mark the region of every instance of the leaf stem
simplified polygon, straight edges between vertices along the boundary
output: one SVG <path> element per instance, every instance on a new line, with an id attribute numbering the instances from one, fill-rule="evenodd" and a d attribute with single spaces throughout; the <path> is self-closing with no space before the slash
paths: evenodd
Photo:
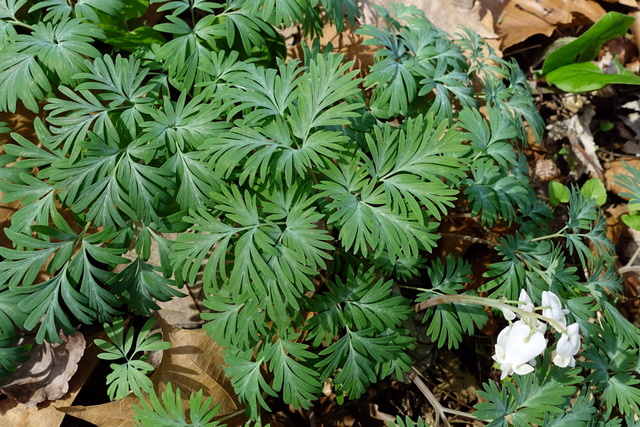
<path id="1" fill-rule="evenodd" d="M 415 305 L 413 309 L 417 312 L 442 304 L 455 303 L 469 304 L 492 307 L 493 308 L 509 310 L 523 317 L 528 317 L 537 319 L 550 324 L 558 331 L 562 333 L 566 333 L 566 327 L 558 321 L 513 305 L 515 303 L 519 303 L 519 301 L 499 300 L 474 295 L 460 294 L 448 294 L 444 295 L 439 295 L 420 302 Z"/>
<path id="2" fill-rule="evenodd" d="M 313 170 L 310 166 L 307 166 L 307 170 L 314 184 L 315 185 L 319 184 L 319 182 Z"/>
<path id="3" fill-rule="evenodd" d="M 533 242 L 560 237 L 565 237 L 565 235 L 563 232 L 567 229 L 566 225 L 564 228 L 557 232 L 553 234 L 533 238 L 529 241 Z"/>
<path id="4" fill-rule="evenodd" d="M 30 25 L 23 22 L 19 21 L 14 17 L 12 20 L 8 21 L 11 24 L 15 26 L 20 26 L 24 28 L 26 28 L 30 30 L 33 30 L 33 26 Z"/>

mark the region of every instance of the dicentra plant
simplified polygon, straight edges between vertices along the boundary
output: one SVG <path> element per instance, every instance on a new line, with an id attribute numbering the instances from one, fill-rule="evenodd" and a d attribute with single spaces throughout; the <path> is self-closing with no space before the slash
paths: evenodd
<path id="1" fill-rule="evenodd" d="M 639 411 L 638 331 L 615 307 L 622 286 L 613 266 L 613 247 L 605 236 L 605 222 L 595 202 L 572 188 L 569 203 L 553 209 L 533 191 L 523 150 L 529 136 L 540 139 L 544 128 L 523 73 L 515 62 L 501 59 L 476 35 L 467 30 L 454 39 L 428 22 L 418 10 L 394 4 L 381 27 L 363 26 L 357 30 L 378 52 L 364 79 L 329 46 L 305 45 L 304 58 L 284 60 L 284 43 L 274 28 L 298 24 L 310 37 L 320 32 L 324 18 L 342 30 L 354 25 L 359 11 L 351 0 L 294 1 L 134 1 L 0 0 L 0 110 L 14 112 L 19 103 L 36 113 L 33 142 L 15 132 L 0 158 L 3 201 L 22 203 L 5 232 L 14 247 L 0 249 L 0 353 L 4 375 L 29 356 L 16 342 L 22 334 L 35 333 L 37 341 L 60 341 L 60 332 L 73 333 L 80 324 L 104 323 L 113 345 L 101 341 L 107 359 L 125 358 L 110 377 L 116 397 L 126 389 L 150 391 L 149 381 L 138 378 L 149 366 L 134 361 L 147 341 L 148 325 L 133 348 L 133 333 L 124 334 L 121 314 L 149 316 L 164 302 L 201 280 L 204 290 L 204 330 L 225 349 L 226 372 L 253 420 L 272 395 L 297 408 L 309 408 L 328 381 L 339 396 L 359 398 L 373 381 L 410 370 L 413 338 L 406 326 L 415 310 L 428 309 L 423 319 L 436 347 L 456 347 L 494 315 L 484 307 L 512 308 L 526 319 L 543 300 L 543 291 L 551 291 L 579 331 L 554 323 L 559 343 L 585 339 L 575 368 L 553 366 L 551 350 L 544 348 L 533 373 L 487 383 L 475 416 L 497 425 L 562 425 L 569 420 L 610 423 Z M 478 224 L 479 235 L 470 236 L 492 247 L 497 261 L 489 265 L 480 290 L 470 289 L 471 265 L 464 258 L 433 259 L 440 236 L 439 223 L 449 214 Z M 137 422 L 186 422 L 176 401 L 180 395 L 169 387 L 161 404 L 155 392 L 139 407 Z M 210 404 L 194 393 L 190 407 L 207 424 L 211 419 Z M 521 373 L 532 360 L 516 361 L 510 353 L 509 340 L 499 340 L 502 357 Z M 532 299 L 531 311 L 517 308 L 522 291 Z M 152 247 L 159 255 L 160 265 L 149 264 Z M 554 215 L 568 220 L 555 229 Z M 420 276 L 425 286 L 410 286 Z M 133 262 L 121 255 L 133 251 Z M 179 233 L 174 242 L 165 233 Z"/>

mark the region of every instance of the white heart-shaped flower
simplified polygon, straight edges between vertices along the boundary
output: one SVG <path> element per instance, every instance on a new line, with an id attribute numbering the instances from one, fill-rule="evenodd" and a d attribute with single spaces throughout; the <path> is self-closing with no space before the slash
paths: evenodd
<path id="1" fill-rule="evenodd" d="M 501 380 L 514 372 L 521 375 L 528 373 L 533 371 L 534 359 L 544 351 L 547 345 L 547 341 L 542 333 L 537 330 L 533 329 L 523 321 L 516 321 L 510 326 L 501 331 L 498 337 L 493 358 L 499 364 L 502 371 Z"/>

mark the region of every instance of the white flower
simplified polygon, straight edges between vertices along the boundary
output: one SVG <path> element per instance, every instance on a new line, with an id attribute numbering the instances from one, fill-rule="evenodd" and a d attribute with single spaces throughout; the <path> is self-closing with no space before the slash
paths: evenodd
<path id="1" fill-rule="evenodd" d="M 504 318 L 510 321 L 515 319 L 516 318 L 516 314 L 511 310 L 507 308 L 503 307 L 504 308 L 501 308 Z"/>
<path id="2" fill-rule="evenodd" d="M 518 306 L 524 310 L 528 312 L 533 312 L 534 306 L 531 300 L 526 291 L 522 289 L 519 296 L 518 302 Z M 511 310 L 505 307 L 501 308 L 503 315 L 506 319 L 510 321 L 516 319 L 516 314 Z M 521 315 L 517 317 L 522 317 Z"/>
<path id="3" fill-rule="evenodd" d="M 557 342 L 555 355 L 553 361 L 554 364 L 560 367 L 575 367 L 575 358 L 573 357 L 580 349 L 581 342 L 580 339 L 580 331 L 578 323 L 574 323 L 566 327 L 567 333 L 563 333 L 561 337 Z"/>
<path id="4" fill-rule="evenodd" d="M 523 309 L 528 312 L 533 312 L 534 310 L 534 305 L 532 301 L 525 290 L 523 289 L 522 289 L 519 296 L 519 302 L 520 302 L 519 306 Z"/>
<path id="5" fill-rule="evenodd" d="M 562 309 L 562 305 L 560 300 L 554 293 L 547 291 L 542 291 L 542 302 L 543 310 L 542 315 L 548 318 L 553 319 L 559 322 L 564 326 L 566 325 L 565 315 L 569 313 L 569 309 Z"/>
<path id="6" fill-rule="evenodd" d="M 503 379 L 514 372 L 520 375 L 523 375 L 533 371 L 534 359 L 544 351 L 547 345 L 547 341 L 542 333 L 532 328 L 523 321 L 516 321 L 510 326 L 501 331 L 498 336 L 493 359 L 500 364 L 500 369 L 502 370 L 501 379 Z"/>
<path id="7" fill-rule="evenodd" d="M 522 289 L 519 296 L 519 307 L 528 312 L 533 314 L 535 306 L 525 290 Z M 541 322 L 533 317 L 527 317 L 519 316 L 533 329 L 535 329 L 539 332 L 543 334 L 546 332 L 547 325 L 545 323 Z"/>

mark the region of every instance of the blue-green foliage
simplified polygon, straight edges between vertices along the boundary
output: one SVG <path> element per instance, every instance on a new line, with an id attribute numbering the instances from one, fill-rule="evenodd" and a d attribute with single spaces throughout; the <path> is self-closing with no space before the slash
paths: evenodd
<path id="1" fill-rule="evenodd" d="M 636 355 L 635 328 L 623 319 L 611 298 L 621 291 L 602 217 L 595 203 L 571 189 L 565 228 L 551 230 L 552 209 L 534 194 L 522 149 L 527 144 L 527 124 L 539 139 L 544 128 L 523 74 L 515 62 L 500 59 L 477 35 L 467 31 L 456 41 L 430 23 L 418 9 L 396 5 L 380 12 L 385 25 L 358 29 L 377 50 L 372 68 L 363 80 L 343 56 L 315 43 L 303 46 L 304 58 L 284 61 L 284 43 L 274 28 L 298 23 L 308 35 L 320 34 L 323 14 L 340 30 L 354 24 L 359 10 L 351 0 L 233 0 L 222 4 L 203 0 L 153 1 L 161 20 L 151 28 L 140 19 L 149 3 L 142 1 L 0 0 L 0 111 L 15 111 L 20 103 L 42 116 L 33 122 L 37 143 L 14 133 L 0 160 L 2 202 L 21 202 L 6 233 L 13 247 L 0 249 L 0 375 L 15 369 L 26 349 L 13 338 L 33 330 L 37 341 L 59 341 L 59 329 L 71 334 L 79 323 L 103 322 L 112 343 L 100 342 L 104 359 L 126 358 L 108 378 L 112 397 L 150 390 L 149 365 L 138 357 L 141 350 L 165 348 L 145 325 L 136 342 L 118 315 L 126 311 L 149 317 L 162 302 L 183 294 L 175 288 L 203 284 L 205 331 L 225 349 L 226 372 L 250 416 L 256 420 L 272 395 L 297 408 L 308 408 L 327 383 L 347 398 L 358 398 L 374 381 L 410 370 L 413 338 L 403 324 L 410 320 L 412 294 L 401 291 L 421 272 L 430 280 L 418 290 L 418 302 L 452 294 L 478 294 L 470 286 L 471 267 L 464 259 L 429 260 L 440 239 L 439 224 L 449 216 L 475 222 L 496 248 L 480 291 L 513 299 L 525 288 L 538 304 L 542 290 L 553 290 L 573 312 L 584 331 L 601 332 L 589 319 L 599 311 L 604 333 L 615 333 L 618 348 Z M 580 370 L 547 369 L 519 378 L 501 388 L 494 382 L 484 388 L 489 402 L 478 406 L 480 415 L 498 425 L 508 417 L 521 424 L 563 419 L 582 419 L 591 411 L 576 407 L 565 413 Z M 602 365 L 606 376 L 590 375 L 584 385 L 599 390 L 596 399 L 629 415 L 638 407 L 637 374 L 612 363 L 617 354 L 593 338 L 594 348 L 582 366 Z M 429 308 L 423 319 L 436 346 L 454 347 L 488 320 L 483 307 L 455 304 Z M 153 422 L 152 410 L 181 423 L 177 394 L 167 389 L 162 408 L 156 395 L 138 411 L 138 422 Z M 209 404 L 196 395 L 191 409 L 209 424 Z M 504 225 L 511 227 L 496 236 L 490 228 Z"/>

